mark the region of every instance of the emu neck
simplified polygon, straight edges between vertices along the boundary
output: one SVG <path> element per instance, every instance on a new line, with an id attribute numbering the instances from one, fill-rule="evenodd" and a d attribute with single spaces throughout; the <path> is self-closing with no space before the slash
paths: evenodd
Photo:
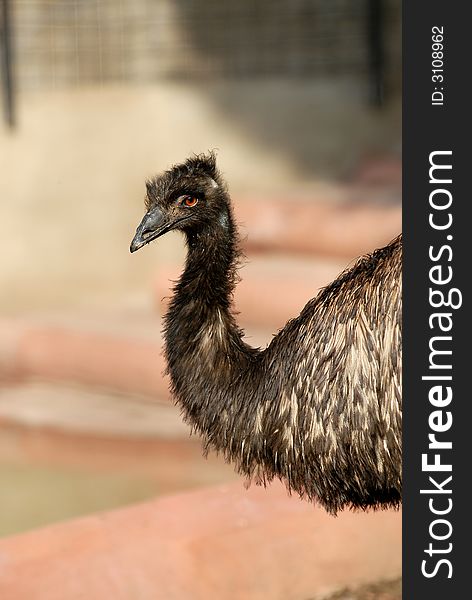
<path id="1" fill-rule="evenodd" d="M 235 281 L 236 263 L 238 256 L 237 237 L 230 212 L 220 218 L 213 229 L 188 235 L 188 253 L 184 272 L 176 286 L 169 310 L 165 318 L 165 351 L 173 392 L 183 410 L 184 417 L 196 430 L 205 435 L 208 444 L 224 449 L 230 431 L 238 428 L 228 417 L 229 410 L 224 408 L 232 403 L 241 384 L 240 375 L 248 371 L 248 367 L 258 352 L 246 345 L 231 313 L 231 296 Z"/>
<path id="2" fill-rule="evenodd" d="M 236 262 L 238 257 L 237 236 L 232 217 L 228 210 L 211 227 L 187 234 L 188 252 L 184 271 L 175 288 L 170 307 L 165 319 L 166 354 L 173 386 L 178 396 L 185 396 L 188 384 L 192 385 L 194 394 L 207 393 L 204 388 L 208 384 L 208 379 L 218 377 L 220 381 L 230 379 L 232 366 L 242 367 L 247 351 L 230 310 L 232 294 L 235 282 Z"/>
<path id="3" fill-rule="evenodd" d="M 187 244 L 188 250 L 184 272 L 176 288 L 178 299 L 186 303 L 197 303 L 202 311 L 212 313 L 223 310 L 227 312 L 231 304 L 231 297 L 235 281 L 236 264 L 239 253 L 237 247 L 238 241 L 233 220 L 230 214 L 225 212 L 215 224 L 199 231 L 187 233 Z"/>

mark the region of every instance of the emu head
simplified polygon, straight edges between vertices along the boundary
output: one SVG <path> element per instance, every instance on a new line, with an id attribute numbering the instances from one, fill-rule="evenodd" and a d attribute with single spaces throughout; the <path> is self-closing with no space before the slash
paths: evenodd
<path id="1" fill-rule="evenodd" d="M 145 202 L 147 211 L 137 229 L 129 250 L 134 252 L 155 239 L 172 230 L 179 230 L 184 232 L 188 235 L 197 234 L 210 228 L 216 223 L 224 221 L 228 213 L 228 199 L 224 183 L 216 167 L 216 159 L 213 153 L 192 156 L 187 161 L 168 170 L 161 175 L 146 182 L 147 192 Z"/>

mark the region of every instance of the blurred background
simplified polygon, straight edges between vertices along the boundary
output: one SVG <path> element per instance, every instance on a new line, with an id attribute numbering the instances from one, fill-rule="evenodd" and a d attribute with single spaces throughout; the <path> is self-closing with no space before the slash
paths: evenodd
<path id="1" fill-rule="evenodd" d="M 244 240 L 247 259 L 235 303 L 250 344 L 265 345 L 277 330 L 360 253 L 385 244 L 400 231 L 401 163 L 401 0 L 1 0 L 0 26 L 2 93 L 0 144 L 0 536 L 161 495 L 238 479 L 221 457 L 202 458 L 199 439 L 192 437 L 169 398 L 160 348 L 160 319 L 172 281 L 179 274 L 184 256 L 183 241 L 174 233 L 131 257 L 128 244 L 142 216 L 145 180 L 192 153 L 214 149 L 229 185 Z"/>

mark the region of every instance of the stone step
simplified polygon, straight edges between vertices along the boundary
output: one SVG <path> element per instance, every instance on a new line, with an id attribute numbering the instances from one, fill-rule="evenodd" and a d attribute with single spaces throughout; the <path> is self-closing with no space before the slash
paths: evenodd
<path id="1" fill-rule="evenodd" d="M 162 374 L 165 368 L 160 343 L 133 336 L 107 333 L 99 330 L 80 329 L 72 324 L 65 323 L 59 324 L 45 322 L 17 319 L 1 323 L 0 377 L 12 381 L 33 379 L 74 382 L 93 388 L 100 388 L 119 391 L 125 393 L 149 395 L 153 397 L 167 397 L 168 386 Z"/>
<path id="2" fill-rule="evenodd" d="M 2 386 L 0 390 L 0 423 L 4 426 L 19 425 L 32 428 L 56 430 L 73 434 L 84 434 L 97 437 L 152 439 L 189 439 L 190 427 L 184 423 L 178 408 L 166 400 L 152 399 L 134 394 L 125 395 L 58 383 L 54 384 L 40 381 L 30 381 L 18 385 Z"/>
<path id="3" fill-rule="evenodd" d="M 288 494 L 281 484 L 273 483 L 266 489 L 254 486 L 247 490 L 239 483 L 171 496 L 109 512 L 86 517 L 0 540 L 0 598 L 7 600 L 66 600 L 117 598 L 121 600 L 216 599 L 235 600 L 243 598 L 262 600 L 289 598 L 319 598 L 338 589 L 399 576 L 401 569 L 401 513 L 392 511 L 357 513 L 346 511 L 334 518 L 319 508 Z"/>
<path id="4" fill-rule="evenodd" d="M 330 202 L 306 197 L 285 199 L 261 197 L 253 198 L 239 198 L 235 205 L 235 214 L 242 233 L 244 246 L 247 251 L 276 251 L 303 254 L 317 254 L 353 258 L 385 245 L 400 233 L 402 228 L 401 207 L 398 201 L 385 203 L 364 200 L 368 193 L 364 188 L 340 187 L 328 187 L 326 194 L 333 196 Z"/>
<path id="5" fill-rule="evenodd" d="M 13 534 L 101 510 L 107 510 L 162 495 L 240 479 L 231 466 L 213 452 L 203 457 L 201 438 L 190 434 L 190 428 L 183 423 L 178 409 L 173 405 L 139 397 L 100 393 L 76 387 L 34 382 L 0 389 L 0 537 Z M 0 559 L 0 582 L 3 575 Z"/>

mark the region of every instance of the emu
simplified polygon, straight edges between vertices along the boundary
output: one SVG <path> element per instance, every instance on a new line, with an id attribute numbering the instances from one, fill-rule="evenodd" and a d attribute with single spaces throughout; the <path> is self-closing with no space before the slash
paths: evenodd
<path id="1" fill-rule="evenodd" d="M 213 154 L 196 155 L 147 182 L 146 211 L 130 247 L 131 253 L 173 229 L 184 233 L 187 245 L 186 266 L 176 286 L 164 321 L 165 355 L 173 394 L 187 422 L 204 438 L 204 450 L 214 449 L 235 465 L 238 472 L 261 484 L 280 478 L 289 490 L 323 505 L 332 515 L 347 507 L 360 509 L 398 507 L 401 502 L 402 469 L 401 432 L 401 234 L 388 245 L 360 259 L 307 303 L 299 316 L 289 321 L 264 350 L 247 345 L 232 313 L 232 296 L 241 252 L 229 195 Z"/>

